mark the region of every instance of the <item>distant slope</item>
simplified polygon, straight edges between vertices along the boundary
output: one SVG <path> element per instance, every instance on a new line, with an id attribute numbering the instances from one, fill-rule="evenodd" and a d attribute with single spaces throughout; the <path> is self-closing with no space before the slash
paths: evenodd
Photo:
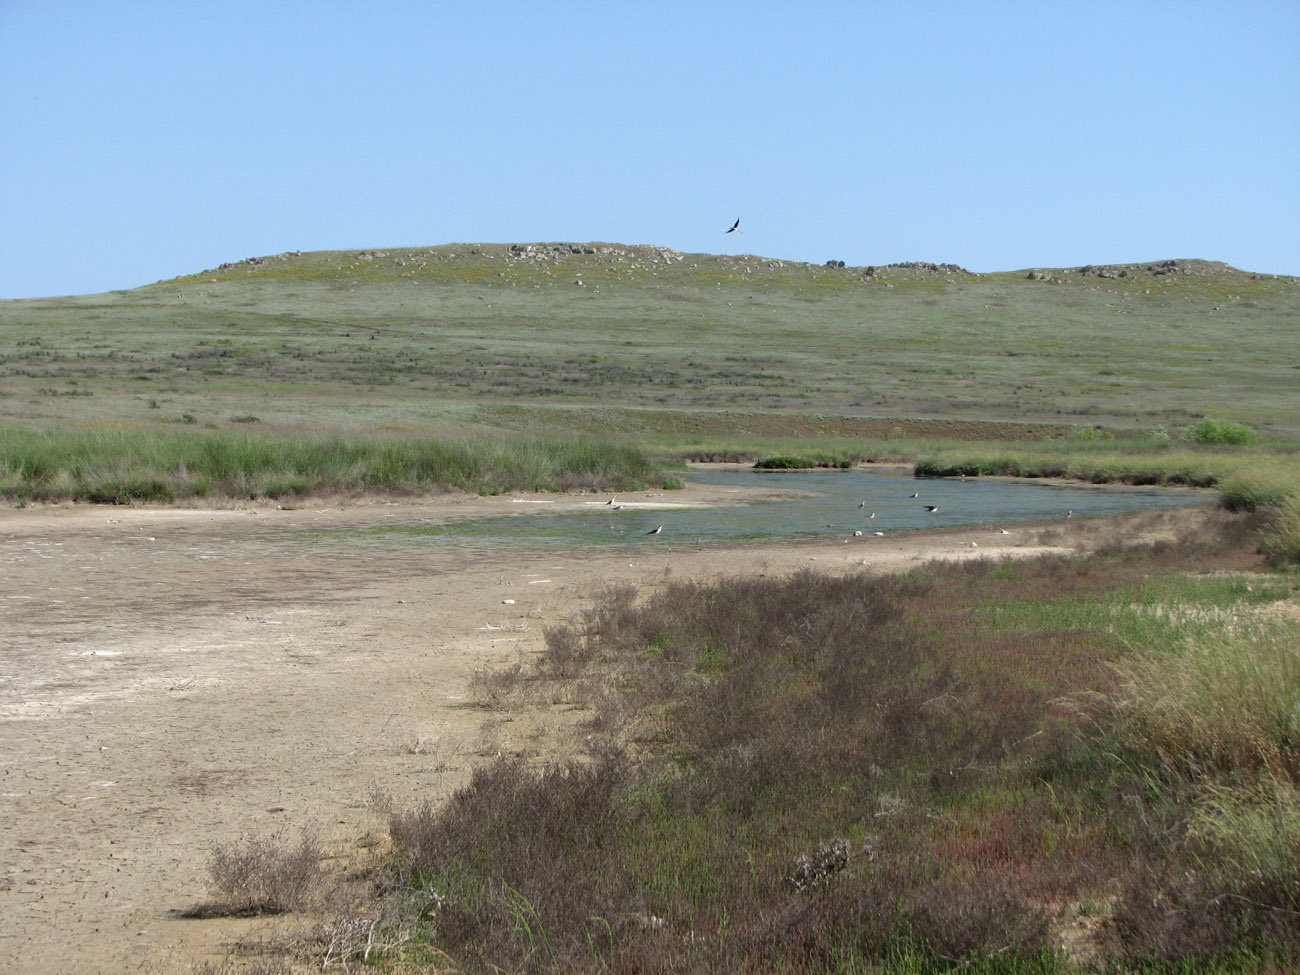
<path id="1" fill-rule="evenodd" d="M 436 283 L 491 284 L 502 286 L 573 284 L 588 287 L 613 284 L 696 286 L 703 284 L 758 284 L 792 290 L 845 287 L 857 283 L 930 282 L 1003 277 L 1007 273 L 1049 283 L 1104 280 L 1146 287 L 1191 279 L 1219 285 L 1297 279 L 1244 272 L 1221 262 L 1196 259 L 1164 260 L 1141 264 L 1095 265 L 1064 269 L 1040 268 L 980 275 L 954 265 L 912 260 L 880 266 L 848 266 L 834 259 L 819 265 L 754 256 L 687 253 L 652 245 L 553 242 L 518 244 L 451 244 L 431 247 L 285 253 L 241 260 L 162 283 L 212 283 L 248 277 L 329 282 L 410 280 Z"/>
<path id="2" fill-rule="evenodd" d="M 428 429 L 494 423 L 506 405 L 822 415 L 840 417 L 910 417 L 1144 428 L 1185 424 L 1207 414 L 1300 440 L 1300 279 L 1248 273 L 1214 261 L 1178 260 L 975 274 L 952 265 L 911 262 L 878 267 L 803 264 L 748 255 L 685 254 L 663 247 L 601 243 L 488 244 L 284 254 L 250 259 L 132 290 L 71 298 L 0 302 L 0 417 L 23 423 L 100 422 L 153 423 L 182 416 L 218 425 L 252 418 L 275 427 Z"/>

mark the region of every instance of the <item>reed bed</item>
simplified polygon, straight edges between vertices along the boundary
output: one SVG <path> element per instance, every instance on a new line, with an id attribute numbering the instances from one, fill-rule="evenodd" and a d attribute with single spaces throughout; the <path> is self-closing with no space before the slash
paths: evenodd
<path id="1" fill-rule="evenodd" d="M 160 502 L 210 498 L 280 498 L 319 493 L 423 494 L 459 490 L 482 494 L 523 491 L 632 489 L 663 480 L 645 454 L 633 447 L 576 439 L 528 439 L 492 438 L 433 440 L 418 438 L 256 434 L 242 432 L 104 428 L 42 431 L 0 428 L 0 496 L 16 501 Z"/>

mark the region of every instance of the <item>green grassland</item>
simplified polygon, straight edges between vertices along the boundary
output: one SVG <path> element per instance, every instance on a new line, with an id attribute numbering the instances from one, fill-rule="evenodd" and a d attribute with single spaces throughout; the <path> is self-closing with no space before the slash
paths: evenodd
<path id="1" fill-rule="evenodd" d="M 758 257 L 685 254 L 659 247 L 594 244 L 495 244 L 280 254 L 109 294 L 0 302 L 0 494 L 9 499 L 165 500 L 225 493 L 257 495 L 327 490 L 552 489 L 589 483 L 631 486 L 664 480 L 648 469 L 692 459 L 754 460 L 770 454 L 838 464 L 869 460 L 925 461 L 933 472 L 1005 473 L 1215 485 L 1268 467 L 1267 484 L 1245 484 L 1240 496 L 1276 503 L 1299 481 L 1292 449 L 1300 439 L 1300 279 L 1254 274 L 1206 261 L 974 274 L 949 266 L 913 264 L 871 268 L 808 265 Z M 443 476 L 403 440 L 495 453 L 475 470 Z M 565 453 L 579 458 L 573 470 L 560 461 L 544 476 L 502 474 Z M 629 464 L 584 456 L 571 443 L 599 441 Z M 1206 426 L 1244 431 L 1239 439 L 1204 435 Z M 404 450 L 413 465 L 404 476 L 392 467 Z"/>
<path id="2" fill-rule="evenodd" d="M 0 419 L 24 423 L 126 423 L 153 426 L 185 416 L 220 427 L 254 415 L 267 428 L 412 432 L 493 428 L 500 404 L 700 411 L 707 433 L 726 434 L 728 411 L 1072 424 L 1134 429 L 1180 427 L 1208 415 L 1244 423 L 1270 437 L 1300 438 L 1295 392 L 1300 380 L 1300 288 L 1297 279 L 1255 275 L 1202 261 L 1105 269 L 1119 278 L 1052 270 L 1049 281 L 1028 279 L 1025 271 L 979 275 L 950 270 L 834 268 L 765 259 L 676 253 L 662 247 L 568 245 L 463 245 L 381 251 L 284 254 L 106 295 L 0 302 Z"/>

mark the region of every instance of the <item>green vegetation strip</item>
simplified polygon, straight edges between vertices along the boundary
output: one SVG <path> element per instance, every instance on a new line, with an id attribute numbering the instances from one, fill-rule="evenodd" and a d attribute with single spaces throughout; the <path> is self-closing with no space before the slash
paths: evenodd
<path id="1" fill-rule="evenodd" d="M 575 439 L 480 438 L 476 440 L 431 440 L 422 438 L 264 435 L 201 430 L 185 431 L 106 429 L 47 431 L 0 428 L 0 496 L 16 501 L 164 502 L 209 497 L 277 498 L 312 493 L 351 492 L 419 493 L 460 490 L 489 495 L 513 490 L 632 489 L 661 483 L 661 477 L 644 453 L 632 447 Z"/>

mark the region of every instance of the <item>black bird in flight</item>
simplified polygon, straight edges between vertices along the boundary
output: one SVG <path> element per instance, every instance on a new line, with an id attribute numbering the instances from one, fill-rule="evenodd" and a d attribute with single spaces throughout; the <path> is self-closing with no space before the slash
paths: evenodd
<path id="1" fill-rule="evenodd" d="M 727 234 L 738 231 L 739 223 L 740 221 L 738 217 L 729 230 L 726 231 L 724 235 Z"/>

